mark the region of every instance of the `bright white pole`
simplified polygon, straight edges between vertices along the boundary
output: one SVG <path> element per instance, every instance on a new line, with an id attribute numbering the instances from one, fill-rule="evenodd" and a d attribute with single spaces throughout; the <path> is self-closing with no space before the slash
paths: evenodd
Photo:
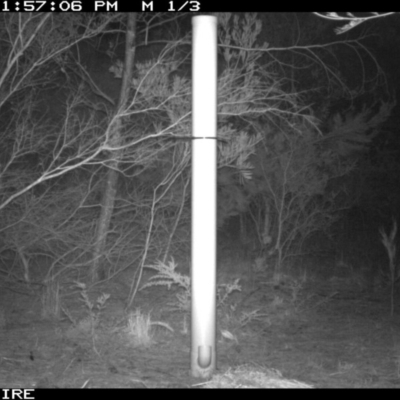
<path id="1" fill-rule="evenodd" d="M 216 367 L 216 223 L 216 147 L 217 111 L 217 18 L 212 16 L 197 16 L 192 18 L 193 34 L 192 81 L 192 110 L 193 114 L 192 127 L 193 142 L 192 149 L 192 261 L 191 278 L 192 286 L 191 331 L 191 376 L 206 378 L 211 376 Z"/>

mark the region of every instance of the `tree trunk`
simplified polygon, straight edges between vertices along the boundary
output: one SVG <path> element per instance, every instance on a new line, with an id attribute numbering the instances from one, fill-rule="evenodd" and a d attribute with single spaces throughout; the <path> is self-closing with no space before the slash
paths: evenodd
<path id="1" fill-rule="evenodd" d="M 103 261 L 108 232 L 111 219 L 114 209 L 118 180 L 118 168 L 123 152 L 122 150 L 117 150 L 113 152 L 110 162 L 108 164 L 109 169 L 107 174 L 107 178 L 102 200 L 102 209 L 97 226 L 96 239 L 94 247 L 92 267 L 91 268 L 91 278 L 92 282 L 96 282 L 105 279 L 107 275 L 106 267 Z M 136 13 L 129 13 L 127 22 L 124 71 L 122 79 L 122 83 L 119 101 L 116 110 L 116 115 L 113 119 L 113 126 L 109 127 L 110 131 L 110 145 L 114 148 L 120 149 L 122 144 L 121 131 L 120 132 L 121 119 L 118 115 L 126 104 L 132 79 L 132 74 L 135 54 L 136 24 Z"/>

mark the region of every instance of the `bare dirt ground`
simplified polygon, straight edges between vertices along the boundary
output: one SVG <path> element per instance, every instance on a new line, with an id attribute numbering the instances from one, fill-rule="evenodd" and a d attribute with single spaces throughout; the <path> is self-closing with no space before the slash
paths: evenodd
<path id="1" fill-rule="evenodd" d="M 79 288 L 64 283 L 60 284 L 58 318 L 52 318 L 44 312 L 43 287 L 1 280 L 0 289 L 0 388 L 56 387 L 61 388 L 197 388 L 200 381 L 190 377 L 190 352 L 189 315 L 188 311 L 171 309 L 179 289 L 156 286 L 139 292 L 130 310 L 124 310 L 124 304 L 129 292 L 129 280 L 124 276 L 90 289 L 86 292 L 93 306 L 91 312 Z M 296 278 L 286 276 L 281 285 L 272 285 L 267 272 L 259 273 L 248 283 L 242 270 L 243 283 L 241 291 L 230 295 L 228 301 L 218 309 L 217 363 L 218 373 L 246 364 L 255 368 L 277 370 L 285 378 L 303 382 L 318 388 L 400 388 L 400 298 L 396 296 L 394 316 L 390 316 L 390 297 L 388 287 L 381 287 L 373 292 L 366 290 L 348 277 L 315 278 L 310 275 Z M 145 343 L 138 342 L 129 328 L 129 315 L 139 314 L 150 316 L 149 341 Z M 100 310 L 94 306 L 103 293 L 109 294 Z M 229 271 L 225 271 L 221 279 L 228 279 Z"/>

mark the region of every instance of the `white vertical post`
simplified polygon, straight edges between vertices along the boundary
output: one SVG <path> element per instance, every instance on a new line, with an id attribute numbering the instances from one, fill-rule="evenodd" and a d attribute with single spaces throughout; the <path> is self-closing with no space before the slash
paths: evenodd
<path id="1" fill-rule="evenodd" d="M 192 125 L 192 255 L 191 281 L 192 285 L 191 328 L 191 376 L 206 378 L 211 376 L 216 367 L 216 213 L 216 157 L 217 101 L 217 18 L 212 16 L 197 16 L 192 18 L 193 34 L 192 83 L 192 110 L 193 114 Z"/>

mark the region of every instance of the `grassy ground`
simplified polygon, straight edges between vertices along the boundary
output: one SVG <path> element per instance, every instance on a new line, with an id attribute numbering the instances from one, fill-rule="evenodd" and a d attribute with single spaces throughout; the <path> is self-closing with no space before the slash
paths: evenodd
<path id="1" fill-rule="evenodd" d="M 232 291 L 218 308 L 217 361 L 217 376 L 228 375 L 238 380 L 237 387 L 246 387 L 232 371 L 276 371 L 276 376 L 318 387 L 400 387 L 400 301 L 396 294 L 394 315 L 390 316 L 390 299 L 388 287 L 384 285 L 370 285 L 362 274 L 350 268 L 331 269 L 329 275 L 316 273 L 319 267 L 311 262 L 303 264 L 301 270 L 286 271 L 280 285 L 273 284 L 269 265 L 255 266 L 253 262 L 226 257 L 218 263 L 218 283 L 230 283 L 239 278 L 242 291 Z M 0 299 L 0 387 L 83 387 L 87 388 L 108 387 L 143 388 L 168 387 L 203 387 L 201 382 L 190 377 L 190 320 L 183 287 L 175 284 L 169 290 L 164 286 L 153 286 L 139 291 L 131 308 L 125 311 L 124 303 L 128 296 L 133 271 L 108 282 L 91 288 L 64 281 L 52 286 L 29 287 L 20 283 L 2 281 Z M 189 269 L 178 264 L 177 270 L 186 275 Z M 147 270 L 143 283 L 156 272 Z"/>

